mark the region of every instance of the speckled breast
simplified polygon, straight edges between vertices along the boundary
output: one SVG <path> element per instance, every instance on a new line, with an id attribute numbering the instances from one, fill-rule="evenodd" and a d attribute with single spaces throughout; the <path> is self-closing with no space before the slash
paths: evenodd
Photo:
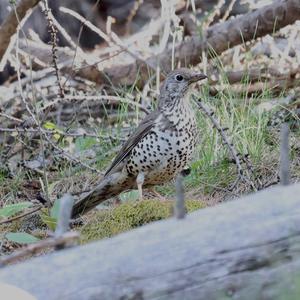
<path id="1" fill-rule="evenodd" d="M 191 160 L 196 144 L 197 131 L 196 122 L 194 116 L 192 114 L 186 118 L 184 118 L 173 127 L 169 128 L 166 128 L 160 124 L 156 125 L 149 134 L 142 139 L 133 150 L 126 165 L 126 169 L 128 173 L 134 176 L 137 176 L 139 172 L 144 172 L 145 178 L 144 185 L 152 185 L 164 183 L 174 178 L 187 164 Z"/>

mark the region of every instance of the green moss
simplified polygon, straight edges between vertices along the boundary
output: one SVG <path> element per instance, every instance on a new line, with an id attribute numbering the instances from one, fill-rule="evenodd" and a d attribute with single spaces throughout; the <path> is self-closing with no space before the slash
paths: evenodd
<path id="1" fill-rule="evenodd" d="M 81 230 L 81 240 L 83 244 L 91 241 L 114 236 L 115 235 L 154 221 L 165 219 L 171 216 L 172 214 L 173 201 L 146 200 L 142 201 L 129 201 L 109 210 L 103 211 L 103 210 L 96 213 Z M 186 205 L 187 211 L 190 212 L 205 207 L 203 202 L 196 200 L 187 200 Z"/>

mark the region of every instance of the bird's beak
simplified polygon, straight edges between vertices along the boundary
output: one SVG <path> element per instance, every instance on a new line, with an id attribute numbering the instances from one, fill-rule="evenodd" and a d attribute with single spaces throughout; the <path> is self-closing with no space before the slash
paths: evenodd
<path id="1" fill-rule="evenodd" d="M 190 77 L 189 82 L 190 84 L 196 82 L 207 78 L 207 76 L 205 74 L 201 73 L 196 73 L 194 74 Z"/>

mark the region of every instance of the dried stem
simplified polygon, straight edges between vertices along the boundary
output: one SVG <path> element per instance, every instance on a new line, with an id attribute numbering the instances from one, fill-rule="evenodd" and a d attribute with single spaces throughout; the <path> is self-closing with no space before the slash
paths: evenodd
<path id="1" fill-rule="evenodd" d="M 74 200 L 73 196 L 69 194 L 65 194 L 60 200 L 59 214 L 56 228 L 54 236 L 58 238 L 62 236 L 69 230 L 70 226 L 71 215 L 74 202 Z M 66 247 L 66 243 L 61 245 L 57 245 L 54 250 L 60 250 Z"/>
<path id="2" fill-rule="evenodd" d="M 25 212 L 24 213 L 8 219 L 1 221 L 0 224 L 1 225 L 12 222 L 16 220 L 20 219 L 24 217 L 34 213 L 38 211 L 43 207 L 40 206 L 38 207 L 36 207 L 36 208 L 29 211 Z"/>
<path id="3" fill-rule="evenodd" d="M 203 25 L 203 26 L 206 30 L 214 20 L 215 17 L 219 15 L 220 15 L 220 11 L 222 7 L 225 3 L 225 0 L 219 0 L 217 4 L 214 7 L 213 11 L 209 16 Z"/>
<path id="4" fill-rule="evenodd" d="M 0 47 L 0 72 L 2 71 L 5 65 L 7 58 L 12 47 L 13 46 L 9 47 L 13 36 L 16 33 L 21 20 L 30 15 L 32 9 L 37 5 L 40 0 L 23 0 L 18 2 L 17 7 L 14 3 L 15 10 L 10 13 L 4 22 L 0 25 L 0 38 L 1 42 Z"/>
<path id="5" fill-rule="evenodd" d="M 182 175 L 180 174 L 179 173 L 176 179 L 176 185 L 175 183 L 176 189 L 176 198 L 174 208 L 174 216 L 178 219 L 182 219 L 184 218 L 186 213 L 185 209 L 184 198 L 184 191 Z"/>
<path id="6" fill-rule="evenodd" d="M 53 130 L 44 130 L 44 133 L 47 134 L 52 135 L 57 134 L 61 136 L 80 137 L 91 137 L 104 139 L 109 140 L 124 140 L 124 138 L 119 138 L 115 136 L 114 137 L 107 135 L 96 134 L 88 133 L 72 133 L 59 131 Z M 13 128 L 1 128 L 0 126 L 0 132 L 19 133 L 38 133 L 40 132 L 39 129 L 31 128 L 17 128 L 19 127 Z"/>
<path id="7" fill-rule="evenodd" d="M 57 48 L 57 36 L 58 30 L 53 20 L 51 11 L 48 6 L 48 2 L 47 0 L 43 0 L 44 4 L 44 12 L 46 19 L 48 23 L 48 30 L 51 36 L 52 54 L 52 59 L 59 88 L 60 94 L 60 98 L 64 98 L 64 90 L 62 86 L 59 71 L 58 65 Z"/>
<path id="8" fill-rule="evenodd" d="M 33 244 L 30 244 L 21 250 L 14 253 L 3 258 L 0 258 L 0 267 L 2 267 L 9 264 L 18 262 L 20 259 L 24 259 L 26 257 L 37 253 L 48 248 L 53 247 L 72 244 L 78 240 L 80 235 L 76 232 L 67 232 L 59 237 L 49 238 Z"/>
<path id="9" fill-rule="evenodd" d="M 73 163 L 79 164 L 88 169 L 101 175 L 103 173 L 98 170 L 90 166 L 78 159 L 74 157 L 70 154 L 58 146 L 45 134 L 43 130 L 42 130 L 44 137 L 50 145 L 62 155 L 69 160 L 75 162 Z"/>
<path id="10" fill-rule="evenodd" d="M 142 58 L 141 55 L 132 50 L 127 47 L 117 35 L 113 32 L 112 31 L 110 36 L 109 36 L 79 14 L 68 8 L 64 7 L 60 7 L 61 12 L 69 14 L 81 22 L 91 30 L 97 34 L 107 42 L 108 44 L 113 43 L 121 49 L 125 51 L 130 55 L 136 60 L 141 61 L 147 65 L 149 67 L 154 70 L 156 70 L 156 69 L 155 65 L 150 62 L 147 61 Z"/>
<path id="11" fill-rule="evenodd" d="M 32 119 L 39 129 L 40 133 L 41 145 L 43 164 L 43 172 L 42 176 L 44 181 L 42 187 L 45 187 L 45 192 L 48 208 L 51 204 L 49 195 L 48 184 L 48 179 L 46 170 L 45 165 L 45 155 L 44 140 L 42 139 L 41 128 L 41 124 L 37 111 L 36 104 L 35 107 L 36 113 L 36 117 L 30 108 L 28 103 L 27 102 L 23 93 L 23 88 L 21 82 L 20 64 L 19 55 L 19 36 L 17 33 L 17 42 L 16 53 L 17 63 L 18 65 L 16 69 L 17 73 L 18 83 L 21 96 L 21 100 L 25 106 L 25 107 Z M 37 104 L 36 103 L 35 98 L 35 89 L 33 84 L 32 75 L 32 64 L 31 57 L 29 57 L 30 73 L 31 84 L 32 90 L 33 103 Z M 16 18 L 20 26 L 20 22 L 16 6 L 14 5 L 13 5 Z M 22 27 L 20 27 L 20 30 L 23 34 L 24 35 L 27 46 L 28 46 L 28 41 L 25 33 Z"/>
<path id="12" fill-rule="evenodd" d="M 231 12 L 234 5 L 236 1 L 237 0 L 231 0 L 230 3 L 229 3 L 227 8 L 222 18 L 222 21 L 227 21 L 225 20 L 229 17 L 230 13 Z"/>
<path id="13" fill-rule="evenodd" d="M 282 185 L 289 185 L 290 183 L 290 169 L 289 148 L 289 127 L 287 123 L 283 123 L 281 129 L 281 134 L 280 155 L 280 181 Z"/>
<path id="14" fill-rule="evenodd" d="M 64 194 L 64 196 L 60 199 L 60 203 L 58 220 L 55 232 L 55 237 L 57 237 L 61 236 L 69 230 L 69 225 L 71 217 L 71 214 L 74 202 L 74 198 L 69 194 Z"/>
<path id="15" fill-rule="evenodd" d="M 248 172 L 244 172 L 243 168 L 242 167 L 242 161 L 246 162 L 247 160 L 243 158 L 244 159 L 240 159 L 240 155 L 230 140 L 225 133 L 225 131 L 220 125 L 218 120 L 217 120 L 213 117 L 214 113 L 210 110 L 199 100 L 194 99 L 196 104 L 205 114 L 210 120 L 212 122 L 213 126 L 219 133 L 224 142 L 227 146 L 235 162 L 237 169 L 238 177 L 237 179 L 231 187 L 230 190 L 234 189 L 240 179 L 246 182 L 256 191 L 257 191 L 257 189 L 254 183 L 251 179 L 248 173 L 249 172 L 253 173 L 252 172 L 252 168 L 249 169 L 248 166 L 250 167 L 250 163 L 246 164 Z"/>

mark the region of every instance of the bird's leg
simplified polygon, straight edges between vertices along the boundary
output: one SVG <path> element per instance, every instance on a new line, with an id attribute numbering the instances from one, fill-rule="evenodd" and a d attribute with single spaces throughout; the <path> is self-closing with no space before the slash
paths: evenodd
<path id="1" fill-rule="evenodd" d="M 144 179 L 145 177 L 143 172 L 140 172 L 137 177 L 136 180 L 136 181 L 138 188 L 139 196 L 139 200 L 143 200 L 142 186 L 144 182 Z"/>
<path id="2" fill-rule="evenodd" d="M 162 195 L 153 188 L 155 187 L 151 187 L 147 189 L 149 190 L 149 191 L 161 201 L 166 201 L 167 199 Z"/>

